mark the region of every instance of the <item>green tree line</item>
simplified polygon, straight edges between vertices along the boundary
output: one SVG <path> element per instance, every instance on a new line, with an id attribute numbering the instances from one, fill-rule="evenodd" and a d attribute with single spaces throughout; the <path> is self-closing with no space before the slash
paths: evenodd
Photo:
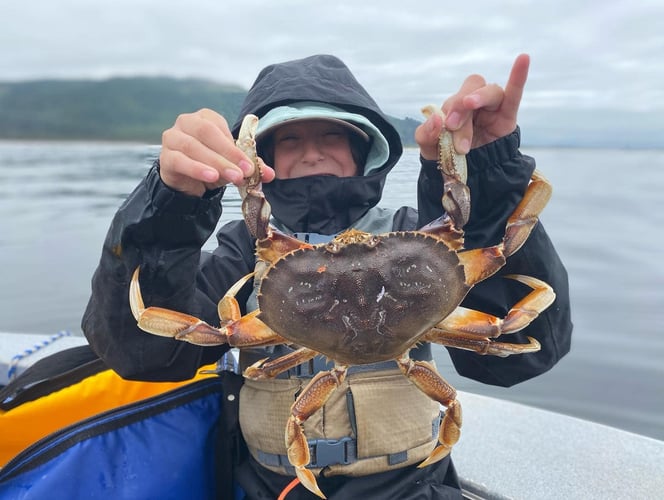
<path id="1" fill-rule="evenodd" d="M 238 115 L 246 90 L 236 86 L 197 79 L 178 79 L 162 77 L 132 77 L 103 80 L 44 80 L 0 83 L 0 139 L 67 140 L 109 140 L 160 143 L 162 131 L 171 126 L 177 115 L 206 107 L 216 110 L 232 123 Z M 412 119 L 389 118 L 407 145 L 412 145 L 414 129 L 420 123 Z"/>

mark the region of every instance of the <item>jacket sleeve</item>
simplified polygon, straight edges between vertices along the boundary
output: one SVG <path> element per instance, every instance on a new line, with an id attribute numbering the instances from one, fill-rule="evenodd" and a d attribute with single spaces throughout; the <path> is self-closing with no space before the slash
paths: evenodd
<path id="1" fill-rule="evenodd" d="M 115 215 L 105 240 L 100 261 L 92 280 L 92 293 L 82 321 L 82 329 L 94 351 L 111 367 L 125 378 L 147 380 L 182 380 L 192 377 L 200 366 L 214 362 L 227 350 L 227 346 L 203 347 L 146 333 L 138 328 L 129 306 L 128 292 L 131 275 L 136 267 L 140 265 L 140 283 L 145 304 L 163 307 L 194 315 L 214 325 L 219 323 L 216 311 L 216 302 L 225 291 L 224 287 L 247 270 L 241 267 L 213 283 L 201 270 L 201 265 L 217 264 L 210 258 L 201 258 L 201 248 L 215 228 L 221 213 L 222 190 L 201 198 L 189 196 L 170 189 L 161 181 L 157 163 L 121 206 Z M 235 256 L 235 262 L 242 261 L 241 251 L 234 242 L 229 242 L 225 251 Z M 217 271 L 216 278 L 224 271 Z"/>
<path id="2" fill-rule="evenodd" d="M 514 343 L 527 343 L 527 335 L 536 338 L 542 346 L 540 352 L 506 357 L 484 356 L 468 351 L 448 347 L 455 368 L 462 375 L 484 383 L 502 386 L 510 386 L 545 372 L 558 362 L 570 349 L 572 327 L 567 272 L 540 221 L 522 248 L 507 259 L 506 265 L 495 275 L 474 286 L 461 305 L 503 318 L 510 308 L 530 291 L 529 287 L 503 276 L 507 274 L 521 274 L 535 277 L 550 284 L 556 293 L 556 301 L 526 328 L 517 333 L 499 336 L 496 341 Z M 502 238 L 508 218 L 522 198 L 535 166 L 534 159 L 523 155 L 518 150 L 520 137 L 518 129 L 510 135 L 471 151 L 468 156 L 468 183 L 471 194 L 471 216 L 465 228 L 465 248 L 471 249 L 496 245 Z M 434 162 L 423 160 L 418 185 L 418 199 L 419 225 L 421 226 L 442 215 L 442 178 Z"/>

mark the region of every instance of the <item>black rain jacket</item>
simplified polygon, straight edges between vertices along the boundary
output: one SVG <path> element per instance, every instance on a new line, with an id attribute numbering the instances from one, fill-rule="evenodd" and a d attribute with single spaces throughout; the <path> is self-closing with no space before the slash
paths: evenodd
<path id="1" fill-rule="evenodd" d="M 223 189 L 211 192 L 200 198 L 177 192 L 162 184 L 157 163 L 117 211 L 104 242 L 101 259 L 92 281 L 92 294 L 81 324 L 94 351 L 124 378 L 148 380 L 180 380 L 192 377 L 201 365 L 216 362 L 228 347 L 202 347 L 148 334 L 138 329 L 129 307 L 128 290 L 133 269 L 141 265 L 141 286 L 146 305 L 162 306 L 197 316 L 212 324 L 218 324 L 216 304 L 228 288 L 255 267 L 254 244 L 243 221 L 228 222 L 217 234 L 218 246 L 212 253 L 200 252 L 221 217 Z M 380 109 L 342 62 L 331 56 L 314 56 L 300 60 L 273 65 L 262 70 L 247 96 L 240 116 L 250 112 L 262 116 L 273 107 L 293 101 L 308 100 L 325 102 L 370 118 L 390 143 L 390 156 L 382 167 L 369 175 L 343 178 L 317 176 L 276 181 L 263 186 L 276 218 L 293 231 L 332 234 L 351 226 L 380 201 L 385 180 L 403 152 L 399 136 Z M 529 291 L 523 284 L 500 277 L 509 273 L 531 275 L 551 284 L 557 295 L 556 301 L 527 328 L 504 339 L 509 342 L 526 342 L 526 336 L 535 337 L 543 346 L 539 353 L 501 358 L 455 349 L 448 349 L 456 370 L 463 375 L 488 384 L 509 386 L 547 371 L 570 349 L 571 327 L 567 273 L 541 223 L 536 226 L 527 242 L 496 275 L 472 288 L 462 305 L 501 317 Z M 468 154 L 469 173 L 468 180 L 472 196 L 471 217 L 465 228 L 467 249 L 492 245 L 501 240 L 508 217 L 519 202 L 535 167 L 534 160 L 519 153 L 519 130 Z M 461 498 L 455 471 L 449 457 L 433 466 L 422 469 L 411 467 L 346 481 L 339 477 L 319 480 L 330 498 L 429 498 Z M 442 180 L 434 162 L 423 161 L 418 181 L 417 208 L 404 207 L 395 212 L 393 230 L 413 230 L 442 215 Z M 290 479 L 271 473 L 249 460 L 242 463 L 235 473 L 245 488 L 257 488 L 255 495 L 275 496 Z M 248 285 L 236 296 L 243 308 L 252 288 Z M 288 498 L 313 498 L 308 492 L 293 493 Z M 239 122 L 232 127 L 237 135 Z"/>
<path id="2" fill-rule="evenodd" d="M 201 347 L 148 334 L 138 329 L 129 307 L 128 290 L 131 273 L 141 265 L 141 284 L 145 303 L 193 314 L 212 324 L 218 324 L 216 302 L 235 281 L 254 269 L 254 244 L 242 220 L 228 223 L 217 233 L 218 247 L 210 254 L 200 250 L 215 228 L 222 211 L 222 189 L 200 198 L 173 191 L 161 182 L 157 163 L 117 211 L 106 237 L 100 262 L 92 281 L 92 294 L 82 322 L 83 331 L 96 353 L 125 378 L 149 380 L 181 380 L 192 376 L 201 365 L 216 361 L 227 347 Z M 297 100 L 319 100 L 369 117 L 390 143 L 390 156 L 381 169 L 368 176 L 340 178 L 321 176 L 282 180 L 263 185 L 276 217 L 293 231 L 331 234 L 348 227 L 379 202 L 386 177 L 403 152 L 399 136 L 373 100 L 341 61 L 332 56 L 314 56 L 301 60 L 272 65 L 262 71 L 246 97 L 240 116 L 252 112 L 262 116 L 273 107 Z M 522 249 L 510 258 L 501 272 L 471 289 L 463 305 L 502 317 L 528 290 L 518 282 L 501 278 L 503 274 L 518 273 L 536 277 L 550 283 L 557 295 L 556 301 L 525 330 L 509 336 L 509 342 L 525 342 L 527 335 L 535 337 L 543 346 L 539 353 L 504 358 L 485 356 L 457 349 L 448 349 L 458 373 L 488 384 L 509 386 L 549 370 L 570 349 L 571 325 L 567 273 L 540 222 Z M 519 130 L 469 153 L 469 184 L 472 198 L 471 217 L 465 228 L 467 249 L 499 243 L 509 215 L 519 202 L 535 167 L 534 160 L 519 153 Z M 434 162 L 423 161 L 418 183 L 418 212 L 405 206 L 394 216 L 394 230 L 413 230 L 441 215 L 442 180 Z M 251 286 L 237 296 L 241 304 L 247 299 Z M 239 122 L 232 129 L 237 134 Z"/>

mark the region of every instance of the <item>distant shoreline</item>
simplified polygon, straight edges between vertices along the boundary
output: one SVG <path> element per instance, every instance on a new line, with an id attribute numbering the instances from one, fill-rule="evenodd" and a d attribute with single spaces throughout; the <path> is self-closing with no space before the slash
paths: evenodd
<path id="1" fill-rule="evenodd" d="M 198 79 L 181 79 L 166 77 L 128 77 L 103 80 L 41 80 L 17 82 L 0 82 L 0 140 L 82 141 L 129 142 L 151 144 L 160 144 L 162 132 L 171 126 L 178 115 L 207 107 L 218 111 L 230 122 L 235 121 L 247 91 L 239 86 Z M 604 149 L 664 149 L 664 122 L 653 113 L 623 111 L 617 121 L 615 110 L 594 110 L 538 109 L 527 108 L 521 110 L 519 116 L 523 147 L 581 148 Z M 414 147 L 414 130 L 422 122 L 412 118 L 388 117 L 406 147 Z"/>

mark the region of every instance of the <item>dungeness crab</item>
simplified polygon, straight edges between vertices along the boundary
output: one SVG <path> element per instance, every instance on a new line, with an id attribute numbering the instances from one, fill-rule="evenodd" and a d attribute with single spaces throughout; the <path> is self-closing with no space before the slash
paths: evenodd
<path id="1" fill-rule="evenodd" d="M 508 221 L 504 238 L 497 246 L 464 251 L 462 228 L 469 218 L 470 198 L 466 180 L 465 156 L 456 154 L 448 130 L 441 133 L 439 168 L 444 179 L 443 205 L 447 215 L 417 231 L 403 231 L 374 235 L 349 228 L 326 244 L 310 245 L 269 227 L 270 207 L 260 188 L 260 169 L 256 155 L 254 134 L 259 119 L 251 114 L 244 118 L 237 143 L 256 164 L 255 173 L 242 190 L 244 219 L 256 240 L 257 270 L 239 280 L 219 302 L 220 327 L 214 327 L 192 316 L 142 304 L 137 268 L 131 283 L 130 302 L 139 327 L 148 332 L 201 345 L 227 344 L 236 347 L 294 344 L 298 349 L 275 360 L 258 362 L 244 372 L 250 378 L 270 378 L 321 353 L 335 362 L 334 369 L 316 374 L 293 403 L 285 434 L 288 457 L 303 485 L 324 499 L 313 473 L 306 467 L 311 459 L 302 423 L 320 408 L 345 377 L 348 367 L 394 359 L 406 377 L 428 396 L 446 407 L 436 446 L 420 467 L 436 462 L 446 456 L 459 438 L 462 418 L 455 391 L 428 362 L 410 360 L 409 350 L 419 342 L 429 342 L 490 355 L 505 356 L 539 351 L 541 345 L 531 337 L 526 345 L 494 341 L 497 336 L 521 330 L 551 304 L 556 296 L 550 286 L 535 278 L 519 275 L 507 276 L 533 289 L 502 318 L 458 306 L 475 284 L 494 274 L 527 239 L 551 193 L 551 185 L 536 171 L 521 201 Z M 257 310 L 242 316 L 234 295 L 253 277 L 261 279 Z M 427 114 L 441 111 L 431 105 L 423 110 Z"/>

